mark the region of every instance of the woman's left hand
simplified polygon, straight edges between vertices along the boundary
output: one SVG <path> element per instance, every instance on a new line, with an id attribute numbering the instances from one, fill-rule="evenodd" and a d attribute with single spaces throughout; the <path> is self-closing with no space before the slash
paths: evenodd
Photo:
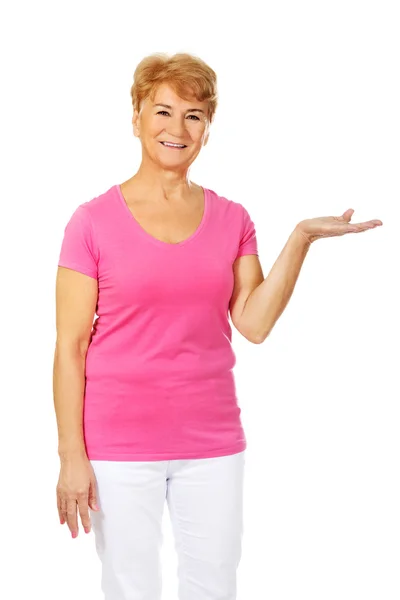
<path id="1" fill-rule="evenodd" d="M 349 233 L 355 233 L 362 232 L 384 224 L 379 220 L 371 220 L 366 222 L 351 224 L 350 221 L 355 210 L 349 208 L 342 216 L 336 217 L 332 216 L 326 217 L 320 217 L 301 221 L 295 228 L 299 230 L 309 243 L 311 243 L 320 238 L 327 237 L 340 236 Z"/>

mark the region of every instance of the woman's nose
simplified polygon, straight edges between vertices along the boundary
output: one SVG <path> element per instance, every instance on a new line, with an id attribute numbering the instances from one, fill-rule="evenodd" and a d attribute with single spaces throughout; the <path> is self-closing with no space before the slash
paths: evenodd
<path id="1" fill-rule="evenodd" d="M 185 124 L 179 119 L 173 122 L 170 122 L 167 133 L 177 138 L 182 137 L 185 133 Z"/>

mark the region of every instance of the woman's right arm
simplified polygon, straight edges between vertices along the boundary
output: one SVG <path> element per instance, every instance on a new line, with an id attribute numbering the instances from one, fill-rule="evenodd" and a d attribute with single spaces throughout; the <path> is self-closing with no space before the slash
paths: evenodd
<path id="1" fill-rule="evenodd" d="M 56 328 L 57 332 L 53 372 L 53 391 L 58 433 L 58 449 L 60 460 L 60 475 L 57 487 L 57 504 L 61 525 L 66 521 L 73 537 L 78 535 L 77 508 L 86 532 L 90 531 L 89 507 L 96 511 L 96 487 L 93 469 L 86 453 L 83 430 L 83 407 L 85 384 L 85 364 L 97 302 L 98 290 L 97 280 L 77 271 L 58 266 L 56 283 Z"/>

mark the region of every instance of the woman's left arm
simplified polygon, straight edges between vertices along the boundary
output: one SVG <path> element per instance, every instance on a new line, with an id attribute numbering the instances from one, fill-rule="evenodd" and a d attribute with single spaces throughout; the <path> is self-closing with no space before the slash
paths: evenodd
<path id="1" fill-rule="evenodd" d="M 348 233 L 358 233 L 382 225 L 382 221 L 374 220 L 356 224 L 349 223 L 354 210 L 348 209 L 341 217 L 322 217 L 301 221 L 294 229 L 267 277 L 248 294 L 247 298 L 243 301 L 240 316 L 235 315 L 235 326 L 241 331 L 246 332 L 246 337 L 254 343 L 262 343 L 268 336 L 287 305 L 292 294 L 304 260 L 312 243 L 320 238 L 338 236 Z M 244 257 L 239 258 L 243 263 L 241 268 L 236 268 L 236 274 L 241 273 L 242 282 L 235 280 L 236 296 L 240 296 L 240 289 L 246 289 L 246 281 L 254 280 L 253 276 L 245 271 L 244 265 L 248 264 L 248 269 L 254 269 L 254 258 L 246 263 Z M 231 307 L 234 314 L 235 308 Z"/>

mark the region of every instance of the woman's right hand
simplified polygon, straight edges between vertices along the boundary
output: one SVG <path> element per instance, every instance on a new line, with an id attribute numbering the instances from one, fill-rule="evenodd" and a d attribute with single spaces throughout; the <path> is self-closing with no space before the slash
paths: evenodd
<path id="1" fill-rule="evenodd" d="M 96 481 L 93 468 L 86 454 L 82 452 L 80 453 L 65 455 L 60 457 L 61 463 L 59 479 L 57 485 L 57 504 L 60 521 L 60 525 L 66 522 L 73 538 L 78 537 L 78 508 L 82 525 L 86 533 L 90 533 L 91 527 L 89 508 L 96 511 L 99 510 L 97 504 Z"/>

